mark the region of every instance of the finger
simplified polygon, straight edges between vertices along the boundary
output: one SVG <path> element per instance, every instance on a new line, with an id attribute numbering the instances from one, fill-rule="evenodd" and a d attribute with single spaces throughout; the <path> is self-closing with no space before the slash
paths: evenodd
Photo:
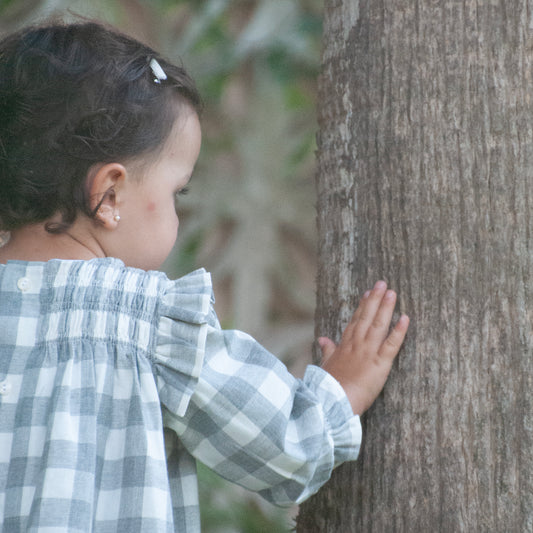
<path id="1" fill-rule="evenodd" d="M 322 364 L 335 352 L 336 346 L 334 342 L 330 339 L 326 337 L 318 337 L 317 341 L 320 347 L 322 354 Z"/>
<path id="2" fill-rule="evenodd" d="M 381 344 L 384 340 L 389 330 L 396 302 L 396 293 L 390 289 L 385 294 L 370 326 L 368 329 L 366 337 L 369 341 Z"/>
<path id="3" fill-rule="evenodd" d="M 379 307 L 381 299 L 386 289 L 386 283 L 383 281 L 378 281 L 372 290 L 367 290 L 363 295 L 358 307 L 354 313 L 349 323 L 346 327 L 343 333 L 343 340 L 347 341 L 351 339 L 355 340 L 364 338 L 366 334 L 367 330 L 376 311 Z"/>
<path id="4" fill-rule="evenodd" d="M 352 318 L 352 322 L 359 320 L 360 317 L 362 313 L 364 307 L 366 303 L 365 300 L 370 296 L 371 292 L 370 290 L 367 290 L 363 295 L 359 304 Z"/>
<path id="5" fill-rule="evenodd" d="M 362 301 L 361 306 L 362 307 L 357 326 L 357 328 L 362 335 L 366 335 L 368 328 L 373 321 L 376 314 L 380 306 L 387 287 L 386 283 L 383 281 L 378 281 L 367 298 Z"/>
<path id="6" fill-rule="evenodd" d="M 360 318 L 365 302 L 364 302 L 369 296 L 371 292 L 370 289 L 364 293 L 358 306 L 356 310 L 353 314 L 350 320 L 343 333 L 343 339 L 351 336 L 356 325 Z"/>
<path id="7" fill-rule="evenodd" d="M 383 343 L 378 353 L 380 357 L 387 359 L 394 359 L 399 351 L 404 341 L 410 322 L 408 315 L 402 315 L 396 325 Z"/>

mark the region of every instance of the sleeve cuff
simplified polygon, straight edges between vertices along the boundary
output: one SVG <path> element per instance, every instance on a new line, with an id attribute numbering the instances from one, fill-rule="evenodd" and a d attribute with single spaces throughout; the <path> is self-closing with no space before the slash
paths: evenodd
<path id="1" fill-rule="evenodd" d="M 325 417 L 331 430 L 331 434 L 334 444 L 334 465 L 337 466 L 343 462 L 357 459 L 359 453 L 362 437 L 362 430 L 359 416 L 353 414 L 349 401 L 341 385 L 328 373 L 315 365 L 309 365 L 306 371 L 303 380 L 306 385 L 314 391 L 324 407 Z"/>

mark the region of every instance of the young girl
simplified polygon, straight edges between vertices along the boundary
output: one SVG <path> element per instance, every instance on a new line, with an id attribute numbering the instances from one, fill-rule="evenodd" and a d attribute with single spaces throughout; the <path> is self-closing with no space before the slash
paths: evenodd
<path id="1" fill-rule="evenodd" d="M 214 312 L 210 276 L 202 269 L 173 282 L 157 270 L 170 251 L 177 236 L 176 196 L 187 186 L 200 149 L 199 97 L 190 76 L 144 45 L 97 23 L 28 28 L 0 41 L 0 230 L 10 231 L 10 240 L 0 250 L 0 515 L 4 531 L 187 532 L 200 531 L 195 461 L 199 460 L 227 478 L 281 505 L 301 502 L 327 481 L 334 466 L 357 457 L 361 436 L 359 417 L 380 393 L 409 325 L 404 315 L 389 333 L 396 296 L 382 281 L 365 294 L 338 346 L 328 339 L 320 339 L 324 357 L 322 368 L 309 366 L 303 380 L 296 380 L 276 358 L 242 332 L 221 330 Z"/>

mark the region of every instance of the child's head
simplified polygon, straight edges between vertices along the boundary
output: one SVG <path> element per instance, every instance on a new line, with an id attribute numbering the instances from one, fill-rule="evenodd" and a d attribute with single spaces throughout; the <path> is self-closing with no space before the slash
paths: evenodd
<path id="1" fill-rule="evenodd" d="M 57 214 L 61 215 L 54 224 L 48 224 L 47 231 L 59 233 L 67 229 L 81 213 L 94 219 L 98 206 L 91 205 L 88 177 L 95 165 L 115 162 L 140 164 L 158 154 L 163 148 L 176 122 L 200 107 L 200 99 L 194 83 L 184 70 L 167 62 L 148 46 L 97 23 L 86 22 L 70 25 L 55 24 L 26 29 L 0 40 L 0 230 L 14 230 L 27 225 L 47 221 Z M 164 75 L 159 74 L 158 65 L 163 69 Z"/>

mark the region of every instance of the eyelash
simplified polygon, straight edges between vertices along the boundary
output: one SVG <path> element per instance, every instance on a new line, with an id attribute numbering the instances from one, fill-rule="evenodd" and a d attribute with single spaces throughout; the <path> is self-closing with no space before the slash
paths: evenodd
<path id="1" fill-rule="evenodd" d="M 185 195 L 189 192 L 189 188 L 187 187 L 185 187 L 175 192 L 174 197 L 174 201 L 176 211 L 178 209 L 179 197 L 183 195 Z"/>
<path id="2" fill-rule="evenodd" d="M 185 187 L 174 193 L 175 201 L 177 202 L 180 196 L 186 195 L 189 191 L 189 187 Z"/>

